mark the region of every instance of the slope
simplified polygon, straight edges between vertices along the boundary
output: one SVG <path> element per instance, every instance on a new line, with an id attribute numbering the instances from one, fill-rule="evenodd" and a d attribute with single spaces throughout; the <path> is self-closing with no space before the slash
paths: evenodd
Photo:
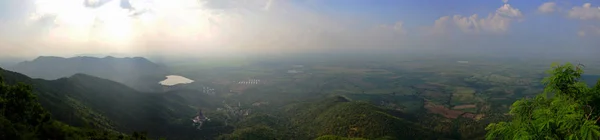
<path id="1" fill-rule="evenodd" d="M 77 57 L 67 58 L 57 57 L 41 56 L 31 61 L 27 61 L 19 63 L 12 67 L 9 67 L 10 70 L 25 74 L 31 77 L 52 80 L 71 76 L 78 73 L 86 74 L 108 79 L 122 83 L 135 89 L 141 91 L 154 91 L 162 89 L 157 82 L 164 79 L 168 72 L 164 67 L 154 63 L 142 57 L 124 58 L 106 57 L 102 58 L 88 57 Z"/>
<path id="2" fill-rule="evenodd" d="M 76 128 L 55 120 L 50 115 L 39 103 L 37 96 L 33 94 L 31 86 L 26 84 L 7 84 L 4 80 L 2 76 L 0 76 L 0 139 L 20 140 L 21 139 L 31 140 L 42 139 L 91 139 L 95 140 L 106 139 L 146 139 L 145 135 L 136 135 L 132 137 L 118 133 L 95 129 Z"/>
<path id="3" fill-rule="evenodd" d="M 434 132 L 410 121 L 390 114 L 393 111 L 380 108 L 367 103 L 362 102 L 350 101 L 343 97 L 338 96 L 330 98 L 314 103 L 302 103 L 286 107 L 286 111 L 291 118 L 291 122 L 298 133 L 305 133 L 306 139 L 315 139 L 317 136 L 330 135 L 367 138 L 372 139 L 386 137 L 392 137 L 398 139 L 433 139 L 437 137 Z"/>
<path id="4" fill-rule="evenodd" d="M 196 131 L 189 120 L 196 113 L 196 109 L 188 105 L 189 103 L 181 97 L 174 91 L 170 93 L 142 93 L 116 82 L 83 74 L 76 74 L 68 78 L 63 78 L 51 81 L 38 79 L 33 79 L 21 74 L 0 69 L 0 75 L 4 76 L 7 82 L 12 83 L 23 82 L 34 86 L 34 93 L 40 97 L 40 103 L 51 112 L 53 117 L 60 121 L 76 126 L 82 127 L 99 128 L 114 131 L 124 132 L 141 131 L 147 131 L 150 136 L 159 136 L 169 138 L 183 138 L 181 137 L 173 137 Z M 214 134 L 199 133 L 192 135 L 184 135 L 183 139 L 194 136 L 210 136 Z"/>

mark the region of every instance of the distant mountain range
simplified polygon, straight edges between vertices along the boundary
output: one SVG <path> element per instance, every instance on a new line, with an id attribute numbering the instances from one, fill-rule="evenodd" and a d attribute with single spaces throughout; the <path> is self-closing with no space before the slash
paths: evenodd
<path id="1" fill-rule="evenodd" d="M 39 78 L 48 80 L 52 80 L 72 76 L 81 73 L 111 80 L 124 84 L 139 91 L 154 91 L 161 90 L 162 87 L 157 83 L 162 80 L 163 80 L 168 73 L 165 67 L 150 61 L 142 57 L 131 57 L 119 58 L 108 56 L 103 58 L 91 57 L 76 57 L 68 58 L 48 56 L 42 56 L 30 61 L 21 62 L 7 69 L 27 75 L 33 78 Z"/>

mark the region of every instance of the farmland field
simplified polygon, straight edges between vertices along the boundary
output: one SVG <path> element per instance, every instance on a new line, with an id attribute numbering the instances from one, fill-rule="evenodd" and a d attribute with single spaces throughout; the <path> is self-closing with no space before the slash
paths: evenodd
<path id="1" fill-rule="evenodd" d="M 391 59 L 384 61 L 370 61 L 378 58 L 354 57 L 350 56 L 340 57 L 349 61 L 341 61 L 334 59 L 322 60 L 297 56 L 299 57 L 283 57 L 276 60 L 263 58 L 230 60 L 223 60 L 211 62 L 202 62 L 208 66 L 193 68 L 187 67 L 185 62 L 175 66 L 171 69 L 184 69 L 191 72 L 180 71 L 180 74 L 195 78 L 213 87 L 220 87 L 217 94 L 231 98 L 236 98 L 243 102 L 251 103 L 260 101 L 283 102 L 337 95 L 344 96 L 352 100 L 369 102 L 375 105 L 406 112 L 415 112 L 430 113 L 453 119 L 466 113 L 472 118 L 485 116 L 476 113 L 491 110 L 507 110 L 509 105 L 517 99 L 534 95 L 542 92 L 541 79 L 549 64 L 541 61 L 532 64 L 516 61 L 474 59 L 467 61 L 466 57 L 439 60 L 418 57 L 410 59 L 399 57 L 395 60 Z M 253 78 L 265 81 L 254 85 L 240 85 L 235 82 Z M 592 71 L 596 67 L 591 66 Z"/>

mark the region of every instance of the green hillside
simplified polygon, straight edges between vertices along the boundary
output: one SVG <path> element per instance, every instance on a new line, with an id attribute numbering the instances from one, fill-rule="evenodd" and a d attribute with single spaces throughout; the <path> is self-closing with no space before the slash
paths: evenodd
<path id="1" fill-rule="evenodd" d="M 309 140 L 318 136 L 327 135 L 331 135 L 366 138 L 372 139 L 386 137 L 390 137 L 400 139 L 430 139 L 435 137 L 434 132 L 412 122 L 390 114 L 391 110 L 383 109 L 364 102 L 350 101 L 342 96 L 335 96 L 316 103 L 306 103 L 293 105 L 287 107 L 287 111 L 291 117 L 292 124 L 297 126 L 302 133 L 303 131 Z"/>
<path id="2" fill-rule="evenodd" d="M 164 79 L 168 72 L 165 67 L 154 63 L 142 57 L 133 57 L 119 58 L 108 56 L 103 58 L 91 57 L 78 57 L 66 58 L 51 56 L 41 56 L 33 60 L 21 62 L 11 67 L 8 67 L 9 70 L 25 74 L 31 77 L 52 80 L 71 76 L 80 73 L 108 79 L 122 83 L 139 91 L 156 91 L 161 89 L 157 82 Z"/>
<path id="3" fill-rule="evenodd" d="M 319 115 L 315 120 L 315 123 L 320 127 L 320 131 L 319 135 L 331 134 L 345 136 L 371 138 L 377 138 L 387 136 L 391 136 L 400 139 L 414 138 L 425 139 L 430 138 L 427 134 L 432 132 L 422 127 L 398 117 L 392 116 L 388 114 L 384 110 L 367 103 L 357 102 L 350 102 L 346 103 L 341 103 L 334 106 L 329 109 L 324 113 Z"/>
<path id="4" fill-rule="evenodd" d="M 367 139 L 361 138 L 348 138 L 339 136 L 331 135 L 324 135 L 326 136 L 321 136 L 315 139 L 316 140 L 365 140 Z"/>
<path id="5" fill-rule="evenodd" d="M 56 120 L 78 127 L 99 129 L 116 132 L 130 133 L 136 131 L 144 131 L 153 137 L 160 137 L 182 139 L 200 136 L 205 137 L 216 137 L 201 132 L 194 133 L 195 130 L 191 123 L 190 119 L 196 114 L 196 108 L 181 97 L 174 91 L 166 93 L 144 93 L 138 92 L 124 85 L 108 80 L 82 74 L 77 74 L 70 77 L 50 81 L 30 78 L 21 74 L 3 70 L 0 70 L 0 75 L 4 76 L 7 83 L 13 84 L 19 82 L 33 85 L 33 93 L 40 97 L 40 102 L 43 107 L 48 109 Z M 196 103 L 199 105 L 206 105 L 208 108 L 210 103 Z M 188 90 L 186 94 L 192 94 Z M 201 95 L 198 91 L 195 95 Z M 187 95 L 189 98 L 194 96 Z"/>
<path id="6" fill-rule="evenodd" d="M 48 111 L 44 109 L 38 101 L 38 97 L 32 91 L 32 87 L 23 83 L 15 84 L 6 83 L 2 77 L 0 77 L 0 139 L 13 140 L 24 139 L 28 140 L 45 139 L 63 139 L 67 140 L 86 139 L 96 140 L 105 139 L 146 139 L 145 135 L 139 135 L 136 131 L 133 137 L 115 132 L 96 129 L 79 128 L 68 125 L 54 119 L 52 117 Z"/>
<path id="7" fill-rule="evenodd" d="M 418 104 L 410 111 L 389 105 L 391 103 L 401 104 L 423 98 L 415 96 L 398 96 L 394 93 L 380 94 L 352 93 L 353 94 L 285 92 L 267 89 L 275 86 L 256 86 L 262 92 L 251 92 L 226 96 L 209 95 L 199 91 L 183 88 L 172 88 L 165 92 L 140 92 L 120 83 L 84 74 L 76 74 L 67 78 L 52 80 L 33 79 L 18 73 L 0 70 L 0 75 L 4 77 L 2 85 L 0 121 L 3 139 L 91 139 L 165 138 L 177 140 L 181 139 L 266 140 L 308 139 L 329 140 L 355 140 L 368 139 L 379 140 L 408 139 L 484 139 L 487 133 L 488 138 L 501 137 L 508 138 L 519 133 L 515 127 L 526 126 L 521 131 L 529 133 L 539 130 L 527 123 L 518 123 L 528 121 L 527 112 L 522 112 L 519 118 L 506 115 L 502 108 L 492 108 L 491 104 L 481 103 L 463 106 L 481 107 L 476 114 L 457 111 L 450 107 L 442 105 Z M 552 115 L 552 109 L 562 109 L 579 114 L 568 120 L 577 124 L 581 118 L 590 119 L 588 123 L 595 122 L 599 111 L 574 109 L 586 106 L 595 106 L 599 87 L 587 88 L 585 83 L 578 83 L 580 72 L 571 77 L 549 78 L 559 80 L 554 86 L 562 90 L 570 90 L 567 95 L 582 99 L 581 103 L 571 103 L 572 100 L 561 100 L 539 96 L 531 100 L 519 100 L 513 107 L 525 103 L 538 103 L 533 116 L 540 121 L 564 120 L 559 117 L 569 115 Z M 587 129 L 571 128 L 567 129 L 581 130 L 584 136 L 596 136 L 597 125 L 590 123 L 590 133 Z M 201 115 L 203 120 L 200 127 L 190 119 Z M 427 89 L 436 88 L 434 84 L 418 86 Z M 455 113 L 459 117 L 449 118 L 443 113 Z M 570 135 L 569 131 L 564 131 L 557 138 Z M 544 129 L 544 133 L 555 133 L 553 129 Z M 430 94 L 445 94 L 442 92 L 430 92 Z M 562 126 L 549 123 L 553 128 Z M 560 84 L 566 81 L 571 84 Z M 567 75 L 559 73 L 554 75 Z"/>

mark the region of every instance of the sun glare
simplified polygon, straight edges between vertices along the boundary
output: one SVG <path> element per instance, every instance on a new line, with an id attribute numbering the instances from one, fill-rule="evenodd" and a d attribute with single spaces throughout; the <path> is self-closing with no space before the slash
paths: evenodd
<path id="1" fill-rule="evenodd" d="M 54 17 L 53 26 L 49 35 L 51 40 L 61 39 L 64 41 L 83 42 L 90 41 L 124 45 L 130 43 L 135 40 L 157 35 L 170 37 L 175 40 L 186 40 L 211 39 L 210 26 L 208 20 L 210 16 L 209 12 L 203 9 L 201 4 L 195 1 L 185 0 L 173 0 L 139 1 L 131 0 L 132 6 L 140 11 L 134 11 L 121 7 L 119 0 L 113 0 L 93 8 L 83 6 L 84 0 L 36 0 L 36 9 L 32 16 L 32 20 L 37 20 L 45 16 L 50 16 Z"/>

